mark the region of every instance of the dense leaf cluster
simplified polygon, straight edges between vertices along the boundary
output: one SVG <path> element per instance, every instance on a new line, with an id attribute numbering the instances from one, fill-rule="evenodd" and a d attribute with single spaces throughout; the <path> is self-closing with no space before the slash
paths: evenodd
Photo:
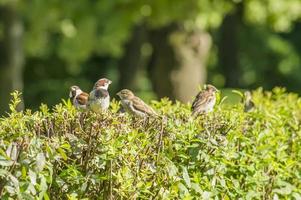
<path id="1" fill-rule="evenodd" d="M 37 112 L 26 111 L 17 113 L 18 96 L 15 92 L 9 115 L 0 119 L 0 199 L 158 199 L 279 199 L 301 199 L 301 193 L 301 100 L 296 94 L 286 93 L 283 89 L 277 88 L 270 92 L 264 92 L 260 89 L 254 92 L 254 100 L 256 107 L 252 112 L 244 113 L 242 104 L 230 105 L 221 103 L 217 105 L 214 112 L 194 119 L 190 117 L 189 105 L 178 103 L 172 104 L 167 98 L 151 104 L 162 117 L 154 119 L 136 119 L 117 113 L 118 103 L 113 101 L 110 112 L 100 114 L 79 112 L 68 103 L 56 105 L 51 112 L 44 104 Z"/>

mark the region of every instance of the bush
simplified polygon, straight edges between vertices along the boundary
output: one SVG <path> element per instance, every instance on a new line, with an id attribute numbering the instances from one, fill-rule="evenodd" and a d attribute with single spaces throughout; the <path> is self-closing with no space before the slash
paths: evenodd
<path id="1" fill-rule="evenodd" d="M 152 105 L 164 118 L 143 120 L 134 119 L 127 115 L 121 115 L 116 112 L 119 106 L 117 102 L 113 102 L 111 111 L 98 115 L 93 113 L 76 111 L 69 102 L 56 105 L 51 112 L 44 104 L 37 113 L 32 111 L 16 112 L 19 101 L 18 93 L 14 93 L 8 116 L 0 119 L 0 199 L 152 199 L 278 199 L 301 199 L 301 100 L 296 94 L 286 93 L 284 89 L 277 88 L 270 92 L 264 92 L 260 89 L 254 92 L 254 100 L 257 107 L 252 112 L 244 113 L 242 104 L 228 105 L 222 103 L 217 105 L 214 112 L 196 119 L 190 118 L 190 106 L 179 103 L 172 104 L 169 100 L 163 99 L 159 102 L 153 102 Z"/>

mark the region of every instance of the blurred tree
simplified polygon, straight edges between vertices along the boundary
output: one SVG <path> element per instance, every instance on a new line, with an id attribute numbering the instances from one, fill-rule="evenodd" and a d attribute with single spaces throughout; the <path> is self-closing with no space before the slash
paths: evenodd
<path id="1" fill-rule="evenodd" d="M 301 15 L 301 0 L 284 0 L 286 1 L 280 0 L 248 0 L 246 1 L 241 1 L 244 8 L 244 18 L 247 23 L 259 26 L 263 26 L 269 28 L 274 31 L 279 32 L 286 32 L 291 30 L 296 20 L 300 19 Z"/>
<path id="2" fill-rule="evenodd" d="M 301 70 L 301 66 L 297 67 L 300 63 L 297 58 L 295 51 L 288 42 L 282 39 L 279 33 L 287 32 L 291 30 L 295 21 L 301 17 L 301 2 L 297 0 L 290 0 L 286 1 L 278 0 L 273 1 L 267 0 L 251 0 L 247 1 L 242 1 L 236 4 L 234 8 L 224 19 L 222 25 L 218 31 L 218 62 L 219 68 L 225 78 L 225 87 L 254 87 L 263 86 L 270 88 L 276 85 L 284 85 L 292 88 L 293 84 L 287 82 L 288 73 L 293 72 L 289 76 L 294 77 L 293 73 Z"/>
<path id="3" fill-rule="evenodd" d="M 152 48 L 152 54 L 149 59 L 147 70 L 155 92 L 160 98 L 165 96 L 185 102 L 189 101 L 194 96 L 198 89 L 198 84 L 204 84 L 206 80 L 206 64 L 207 56 L 209 52 L 211 44 L 211 37 L 205 30 L 210 27 L 217 27 L 221 21 L 223 16 L 230 8 L 231 4 L 225 1 L 219 3 L 205 0 L 195 1 L 173 1 L 165 0 L 163 1 L 154 1 L 148 4 L 143 5 L 141 9 L 142 13 L 146 16 L 145 19 L 148 31 L 148 40 Z M 191 12 L 186 12 L 188 10 Z"/>
<path id="4" fill-rule="evenodd" d="M 159 97 L 166 96 L 171 97 L 169 98 L 174 99 L 173 88 L 171 80 L 170 73 L 176 65 L 174 58 L 175 57 L 173 49 L 169 41 L 169 34 L 176 29 L 172 25 L 164 27 L 158 30 L 155 30 L 150 33 L 151 37 L 150 41 L 153 48 L 153 53 L 152 53 L 148 67 L 148 73 L 150 74 L 150 78 L 152 82 L 153 88 Z"/>
<path id="5" fill-rule="evenodd" d="M 124 51 L 123 55 L 119 60 L 118 66 L 120 79 L 119 77 L 119 86 L 118 84 L 119 89 L 125 88 L 132 89 L 132 90 L 137 89 L 137 77 L 138 69 L 142 67 L 143 63 L 143 57 L 142 52 L 141 50 L 143 45 L 147 40 L 147 32 L 146 28 L 143 24 L 139 24 L 134 27 L 130 38 L 126 43 L 124 46 Z"/>
<path id="6" fill-rule="evenodd" d="M 206 79 L 206 60 L 211 44 L 211 37 L 207 34 L 199 31 L 191 32 L 190 33 L 180 28 L 176 25 L 170 25 L 170 26 L 157 30 L 151 31 L 151 43 L 153 46 L 153 52 L 148 69 L 153 84 L 153 88 L 160 98 L 166 96 L 170 97 L 173 100 L 177 99 L 184 102 L 191 100 L 191 97 L 197 93 L 199 83 L 200 84 L 205 83 Z"/>
<path id="7" fill-rule="evenodd" d="M 12 1 L 4 5 L 0 5 L 0 22 L 3 27 L 3 31 L 0 35 L 0 84 L 0 114 L 8 110 L 8 103 L 10 99 L 10 93 L 14 90 L 18 90 L 22 91 L 23 87 L 23 59 L 24 59 L 22 42 L 23 36 L 23 25 L 21 20 L 17 11 L 17 6 L 16 1 Z M 19 109 L 23 109 L 23 104 L 21 104 Z"/>
<path id="8" fill-rule="evenodd" d="M 297 91 L 301 89 L 295 86 L 301 85 L 300 73 L 301 75 L 301 67 L 300 56 L 290 41 L 292 39 L 285 39 L 278 33 L 273 32 L 263 27 L 256 27 L 252 25 L 246 25 L 241 28 L 240 39 L 240 63 L 242 74 L 240 80 L 243 87 L 254 87 L 262 86 L 268 89 L 270 89 L 276 85 L 279 86 L 284 86 Z"/>
<path id="9" fill-rule="evenodd" d="M 223 75 L 225 76 L 225 87 L 240 87 L 239 81 L 241 76 L 241 69 L 239 63 L 239 33 L 241 25 L 242 13 L 241 15 L 242 10 L 241 3 L 236 6 L 234 10 L 226 15 L 220 28 L 220 36 L 218 44 L 218 48 L 219 64 L 222 68 Z"/>

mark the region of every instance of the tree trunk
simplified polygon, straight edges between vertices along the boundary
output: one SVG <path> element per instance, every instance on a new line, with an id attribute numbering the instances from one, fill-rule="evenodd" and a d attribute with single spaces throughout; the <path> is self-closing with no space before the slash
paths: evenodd
<path id="1" fill-rule="evenodd" d="M 2 38 L 0 38 L 0 58 L 1 56 L 0 65 L 0 113 L 3 113 L 8 110 L 8 104 L 11 98 L 10 93 L 15 90 L 23 91 L 23 79 L 22 75 L 23 71 L 23 63 L 24 59 L 22 43 L 23 29 L 23 25 L 18 15 L 16 8 L 16 2 L 12 2 L 0 7 L 0 23 L 2 23 L 4 28 L 4 33 Z M 18 108 L 23 109 L 23 104 Z"/>
<path id="2" fill-rule="evenodd" d="M 239 7 L 240 9 L 239 5 L 237 9 L 234 13 L 229 14 L 225 17 L 220 30 L 221 32 L 219 44 L 219 53 L 218 51 L 219 57 L 219 64 L 225 77 L 225 87 L 239 87 L 240 85 L 239 81 L 241 72 L 240 70 L 238 54 L 239 49 L 238 42 L 239 38 L 238 31 L 240 22 L 239 15 Z"/>
<path id="3" fill-rule="evenodd" d="M 119 61 L 118 63 L 119 75 L 120 75 L 119 80 L 119 84 L 118 88 L 121 89 L 125 88 L 132 89 L 136 89 L 137 87 L 137 76 L 139 68 L 141 68 L 143 63 L 142 62 L 143 58 L 142 57 L 141 50 L 142 46 L 146 40 L 146 33 L 144 25 L 137 25 L 133 30 L 132 35 L 128 42 L 125 45 L 124 49 L 125 49 L 124 53 L 122 57 Z"/>
<path id="4" fill-rule="evenodd" d="M 170 25 L 170 26 L 157 30 L 151 32 L 150 36 L 150 40 L 153 47 L 153 52 L 148 69 L 150 78 L 152 82 L 154 90 L 160 98 L 167 96 L 172 100 L 176 99 L 185 102 L 192 100 L 193 96 L 195 96 L 198 91 L 198 85 L 206 83 L 206 63 L 207 57 L 211 44 L 211 37 L 206 33 L 200 31 L 188 32 L 175 25 Z"/>

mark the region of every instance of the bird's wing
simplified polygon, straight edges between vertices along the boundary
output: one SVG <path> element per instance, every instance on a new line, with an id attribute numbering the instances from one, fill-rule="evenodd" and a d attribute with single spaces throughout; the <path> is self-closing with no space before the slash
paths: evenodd
<path id="1" fill-rule="evenodd" d="M 255 107 L 255 104 L 251 99 L 250 103 L 252 107 Z"/>
<path id="2" fill-rule="evenodd" d="M 142 100 L 138 97 L 135 97 L 130 100 L 132 100 L 132 104 L 135 109 L 141 112 L 145 113 L 149 115 L 157 115 L 157 113 L 148 105 Z"/>
<path id="3" fill-rule="evenodd" d="M 207 104 L 213 100 L 214 100 L 214 94 L 212 94 L 209 92 L 205 91 L 201 91 L 196 97 L 192 105 L 192 110 L 195 112 L 201 109 L 207 105 Z"/>
<path id="4" fill-rule="evenodd" d="M 255 107 L 255 105 L 253 101 L 252 100 L 248 100 L 250 101 L 245 102 L 244 107 L 245 105 L 245 109 L 247 106 L 249 110 L 250 109 L 254 107 Z"/>
<path id="5" fill-rule="evenodd" d="M 89 94 L 88 94 L 84 92 L 76 96 L 76 101 L 81 105 L 86 105 L 89 97 Z"/>
<path id="6" fill-rule="evenodd" d="M 205 91 L 200 91 L 195 98 L 192 104 L 192 108 L 193 110 L 199 106 L 200 105 L 204 104 L 207 100 L 206 101 L 207 97 L 206 98 L 204 97 L 208 95 L 207 94 Z"/>

